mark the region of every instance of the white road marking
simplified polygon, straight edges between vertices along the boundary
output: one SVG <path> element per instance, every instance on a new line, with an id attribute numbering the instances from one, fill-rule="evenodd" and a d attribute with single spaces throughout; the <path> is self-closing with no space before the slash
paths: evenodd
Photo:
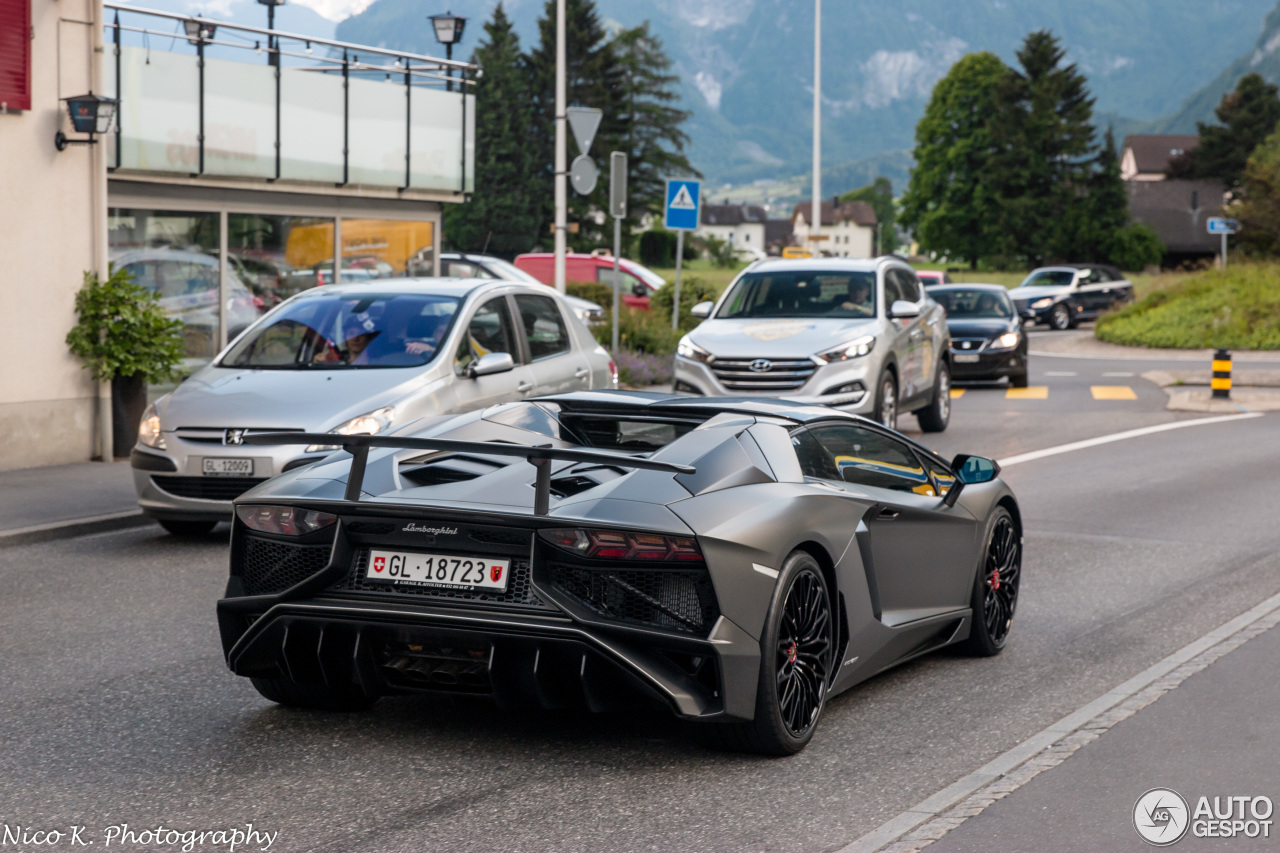
<path id="1" fill-rule="evenodd" d="M 1064 760 L 1085 742 L 1090 741 L 1235 648 L 1280 622 L 1280 597 L 1279 593 L 1179 650 L 990 761 L 982 767 L 941 790 L 836 852 L 841 853 L 874 853 L 903 838 L 918 827 L 941 816 L 936 826 L 924 826 L 917 837 L 904 839 L 903 844 L 915 850 L 929 845 L 999 798 L 1021 786 L 1032 777 Z M 983 796 L 983 790 L 999 781 L 997 796 Z M 957 806 L 954 816 L 945 813 Z"/>
<path id="2" fill-rule="evenodd" d="M 775 579 L 779 576 L 779 571 L 757 564 L 753 564 L 753 569 L 760 573 Z"/>
<path id="3" fill-rule="evenodd" d="M 1104 377 L 1133 377 L 1135 374 L 1132 372 L 1105 372 L 1101 375 Z"/>
<path id="4" fill-rule="evenodd" d="M 1002 468 L 1048 457 L 1124 440 L 1181 428 L 1213 424 L 1261 417 L 1262 413 L 1255 412 L 1172 422 L 1121 432 L 1016 455 L 998 461 Z"/>
<path id="5" fill-rule="evenodd" d="M 1073 377 L 1079 374 L 1076 372 L 1054 372 L 1046 372 L 1045 376 L 1058 377 Z"/>

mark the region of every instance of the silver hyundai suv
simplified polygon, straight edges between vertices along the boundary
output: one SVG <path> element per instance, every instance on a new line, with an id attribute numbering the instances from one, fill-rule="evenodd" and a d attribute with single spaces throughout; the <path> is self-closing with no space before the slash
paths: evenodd
<path id="1" fill-rule="evenodd" d="M 899 412 L 915 412 L 923 431 L 936 432 L 946 429 L 950 412 L 949 337 L 943 309 L 925 293 L 911 267 L 893 258 L 855 259 L 764 260 L 745 269 L 715 304 L 706 302 L 693 307 L 693 315 L 707 319 L 680 341 L 675 362 L 675 391 L 710 396 L 775 396 L 798 401 L 823 404 L 869 417 L 895 429 Z"/>

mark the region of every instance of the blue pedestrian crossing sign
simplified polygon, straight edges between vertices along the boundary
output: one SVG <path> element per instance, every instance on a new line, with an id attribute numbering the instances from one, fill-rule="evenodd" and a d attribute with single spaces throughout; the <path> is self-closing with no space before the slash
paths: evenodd
<path id="1" fill-rule="evenodd" d="M 696 180 L 680 179 L 668 179 L 666 187 L 666 198 L 664 224 L 668 230 L 696 230 L 699 225 L 700 182 Z"/>

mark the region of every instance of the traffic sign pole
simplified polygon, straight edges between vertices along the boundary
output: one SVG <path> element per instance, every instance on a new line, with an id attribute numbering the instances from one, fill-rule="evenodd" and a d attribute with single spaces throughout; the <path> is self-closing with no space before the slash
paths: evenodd
<path id="1" fill-rule="evenodd" d="M 677 233 L 676 264 L 676 268 L 673 299 L 672 322 L 672 326 L 673 330 L 678 329 L 680 302 L 680 293 L 682 262 L 683 255 L 684 231 L 680 229 Z"/>
<path id="2" fill-rule="evenodd" d="M 610 211 L 614 221 L 614 255 L 612 313 L 612 352 L 616 360 L 620 342 L 620 274 L 621 220 L 626 217 L 627 187 L 627 153 L 614 151 L 610 155 Z"/>
<path id="3" fill-rule="evenodd" d="M 1226 231 L 1223 231 L 1221 235 L 1221 247 L 1222 269 L 1226 270 L 1228 259 L 1228 235 Z"/>

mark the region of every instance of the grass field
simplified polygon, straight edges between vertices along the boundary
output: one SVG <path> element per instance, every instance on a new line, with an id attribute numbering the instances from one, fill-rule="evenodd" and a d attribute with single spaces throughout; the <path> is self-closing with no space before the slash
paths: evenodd
<path id="1" fill-rule="evenodd" d="M 1095 335 L 1101 340 L 1130 346 L 1184 348 L 1224 348 L 1242 350 L 1280 350 L 1280 263 L 1252 263 L 1193 274 L 1170 274 L 1155 277 L 1144 283 L 1138 302 L 1099 320 Z"/>

